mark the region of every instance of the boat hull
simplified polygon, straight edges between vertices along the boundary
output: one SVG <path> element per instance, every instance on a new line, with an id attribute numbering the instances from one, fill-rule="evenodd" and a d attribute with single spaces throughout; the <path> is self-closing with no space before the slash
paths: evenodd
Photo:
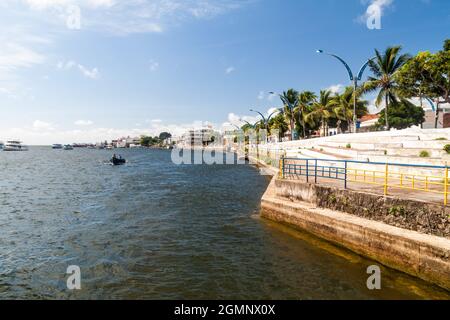
<path id="1" fill-rule="evenodd" d="M 17 151 L 28 151 L 28 148 L 26 147 L 17 148 L 13 147 L 5 147 L 4 146 L 3 151 L 7 151 L 11 152 L 15 151 L 19 152 Z"/>
<path id="2" fill-rule="evenodd" d="M 119 165 L 123 165 L 127 162 L 126 161 L 125 159 L 112 159 L 110 160 L 111 164 L 116 166 Z"/>

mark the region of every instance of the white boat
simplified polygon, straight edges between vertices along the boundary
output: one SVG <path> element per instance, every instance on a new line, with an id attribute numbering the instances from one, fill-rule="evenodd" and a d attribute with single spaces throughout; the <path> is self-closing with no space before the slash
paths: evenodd
<path id="1" fill-rule="evenodd" d="M 61 144 L 53 144 L 52 147 L 52 149 L 63 149 L 63 145 Z"/>
<path id="2" fill-rule="evenodd" d="M 3 151 L 28 151 L 28 147 L 24 145 L 19 141 L 15 141 L 11 140 L 12 141 L 7 141 L 3 149 Z"/>
<path id="3" fill-rule="evenodd" d="M 63 149 L 66 150 L 73 150 L 74 149 L 72 145 L 67 144 L 66 146 L 65 144 Z"/>

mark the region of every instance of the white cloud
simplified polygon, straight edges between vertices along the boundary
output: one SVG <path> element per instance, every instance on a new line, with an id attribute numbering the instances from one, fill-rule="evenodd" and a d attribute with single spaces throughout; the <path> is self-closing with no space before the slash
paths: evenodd
<path id="1" fill-rule="evenodd" d="M 85 77 L 92 79 L 98 79 L 100 74 L 97 68 L 94 68 L 90 70 L 83 66 L 84 65 L 78 64 L 78 68 Z"/>
<path id="2" fill-rule="evenodd" d="M 37 120 L 30 126 L 12 128 L 8 128 L 0 127 L 0 136 L 2 140 L 15 139 L 19 139 L 29 145 L 50 145 L 56 143 L 93 143 L 101 141 L 110 140 L 128 136 L 135 137 L 143 135 L 147 135 L 154 136 L 158 135 L 162 132 L 169 132 L 174 136 L 180 136 L 190 129 L 198 129 L 210 125 L 214 128 L 219 128 L 216 124 L 200 121 L 195 121 L 190 123 L 178 124 L 165 124 L 162 122 L 155 122 L 148 128 L 135 126 L 134 128 L 87 127 L 83 127 L 73 130 L 66 130 L 54 127 L 51 123 Z"/>
<path id="3" fill-rule="evenodd" d="M 345 86 L 341 84 L 335 84 L 337 85 L 333 85 L 326 89 L 332 92 L 333 94 L 340 93 L 344 90 Z"/>
<path id="4" fill-rule="evenodd" d="M 265 96 L 265 95 L 264 91 L 260 91 L 257 97 L 258 100 L 264 100 Z"/>
<path id="5" fill-rule="evenodd" d="M 73 123 L 77 126 L 90 126 L 94 124 L 93 121 L 89 120 L 78 120 Z"/>
<path id="6" fill-rule="evenodd" d="M 235 71 L 235 68 L 232 66 L 231 66 L 227 68 L 226 67 L 225 72 L 226 74 L 230 74 Z"/>
<path id="7" fill-rule="evenodd" d="M 159 63 L 157 61 L 151 60 L 150 61 L 149 67 L 150 71 L 154 72 L 154 71 L 158 70 L 159 66 Z"/>
<path id="8" fill-rule="evenodd" d="M 30 9 L 38 12 L 40 15 L 47 14 L 46 21 L 54 20 L 50 23 L 58 22 L 62 27 L 66 19 L 67 12 L 67 8 L 74 5 L 78 6 L 81 11 L 83 23 L 83 28 L 100 30 L 119 35 L 126 35 L 132 33 L 159 33 L 164 31 L 164 26 L 177 24 L 181 21 L 188 19 L 210 19 L 216 16 L 221 15 L 233 10 L 236 10 L 246 5 L 248 1 L 240 0 L 131 0 L 128 1 L 122 0 L 2 0 L 11 5 L 17 5 L 24 4 Z"/>
<path id="9" fill-rule="evenodd" d="M 38 53 L 32 49 L 13 42 L 4 44 L 0 44 L 0 70 L 7 71 L 11 71 L 18 68 L 28 68 L 34 65 L 43 63 L 45 59 L 44 56 Z"/>
<path id="10" fill-rule="evenodd" d="M 89 0 L 88 3 L 90 5 L 95 8 L 100 7 L 112 7 L 115 3 L 117 1 L 111 0 Z"/>
<path id="11" fill-rule="evenodd" d="M 10 89 L 4 87 L 0 87 L 0 93 L 2 94 L 6 94 L 8 95 L 12 93 Z"/>
<path id="12" fill-rule="evenodd" d="M 52 124 L 50 123 L 39 120 L 35 120 L 32 125 L 32 128 L 36 130 L 43 131 L 47 131 L 52 130 L 54 129 Z"/>
<path id="13" fill-rule="evenodd" d="M 70 70 L 75 67 L 77 67 L 80 72 L 86 77 L 92 79 L 98 79 L 100 75 L 98 68 L 95 68 L 89 69 L 83 65 L 75 62 L 76 61 L 70 60 L 66 62 L 60 61 L 59 61 L 56 66 L 59 70 Z"/>
<path id="14" fill-rule="evenodd" d="M 59 69 L 65 70 L 69 70 L 73 67 L 76 66 L 76 62 L 72 60 L 70 60 L 66 62 L 60 61 L 58 62 L 57 67 Z"/>

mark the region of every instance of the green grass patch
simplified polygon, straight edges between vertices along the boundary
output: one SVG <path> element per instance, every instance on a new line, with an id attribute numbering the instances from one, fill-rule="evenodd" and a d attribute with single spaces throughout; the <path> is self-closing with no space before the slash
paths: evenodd
<path id="1" fill-rule="evenodd" d="M 447 154 L 450 154 L 450 144 L 446 144 L 443 149 L 445 151 L 446 151 Z"/>
<path id="2" fill-rule="evenodd" d="M 430 157 L 430 153 L 428 151 L 424 150 L 420 152 L 419 156 L 422 158 L 426 158 Z"/>

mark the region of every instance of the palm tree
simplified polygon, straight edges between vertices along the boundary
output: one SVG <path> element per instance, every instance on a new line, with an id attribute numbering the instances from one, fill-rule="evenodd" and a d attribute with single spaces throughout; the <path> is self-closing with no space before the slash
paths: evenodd
<path id="1" fill-rule="evenodd" d="M 354 88 L 351 86 L 345 88 L 344 92 L 341 94 L 336 94 L 332 102 L 333 111 L 340 124 L 339 126 L 342 133 L 343 132 L 342 125 L 342 120 L 347 124 L 347 128 L 350 128 L 350 124 L 353 122 L 354 96 Z M 361 92 L 355 92 L 356 96 L 357 105 L 356 103 L 356 112 L 357 118 L 366 115 L 368 112 L 367 108 L 368 102 L 364 100 L 360 100 Z"/>
<path id="2" fill-rule="evenodd" d="M 386 129 L 389 130 L 388 109 L 390 103 L 396 103 L 400 93 L 399 87 L 395 79 L 395 75 L 399 70 L 411 57 L 407 54 L 399 55 L 401 50 L 401 46 L 397 46 L 393 47 L 388 47 L 382 55 L 378 50 L 375 50 L 376 58 L 370 61 L 369 65 L 375 77 L 369 77 L 367 82 L 363 84 L 362 91 L 365 92 L 371 92 L 379 90 L 375 105 L 380 106 L 384 98 L 385 107 Z"/>
<path id="3" fill-rule="evenodd" d="M 325 136 L 327 135 L 326 130 L 327 132 L 327 120 L 334 116 L 333 109 L 333 101 L 332 92 L 329 90 L 322 90 L 320 93 L 319 99 L 312 104 L 312 108 L 310 112 L 305 116 L 305 121 L 313 127 L 319 121 Z"/>
<path id="4" fill-rule="evenodd" d="M 316 94 L 314 92 L 308 91 L 304 91 L 299 94 L 298 99 L 298 106 L 295 111 L 298 115 L 299 122 L 302 127 L 303 131 L 303 138 L 306 138 L 306 124 L 305 117 L 306 115 L 309 111 L 313 103 L 317 98 Z"/>
<path id="5" fill-rule="evenodd" d="M 279 96 L 284 105 L 284 113 L 286 117 L 286 118 L 290 123 L 291 133 L 292 135 L 295 129 L 294 114 L 294 110 L 298 103 L 298 95 L 299 95 L 298 91 L 297 91 L 293 89 L 289 89 L 288 91 L 283 92 L 283 94 Z"/>
<path id="6" fill-rule="evenodd" d="M 287 132 L 289 128 L 285 118 L 283 114 L 281 113 L 279 113 L 279 114 L 275 116 L 269 121 L 269 125 L 272 131 L 273 130 L 278 130 L 279 132 L 279 140 L 281 141 L 282 136 L 284 136 L 285 132 Z"/>

